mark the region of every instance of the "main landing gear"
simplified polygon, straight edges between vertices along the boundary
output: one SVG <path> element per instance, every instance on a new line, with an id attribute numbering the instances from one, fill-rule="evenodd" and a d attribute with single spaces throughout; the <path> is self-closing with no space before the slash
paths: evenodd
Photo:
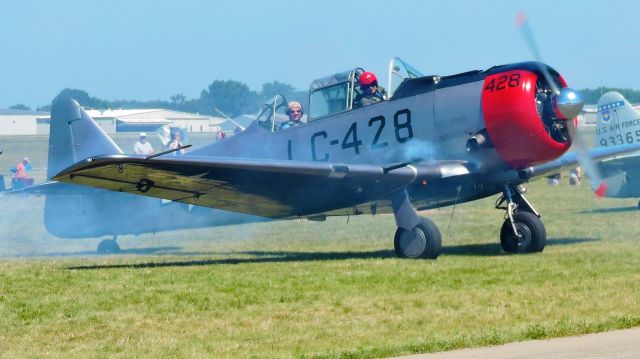
<path id="1" fill-rule="evenodd" d="M 428 219 L 420 217 L 410 202 L 407 194 L 403 192 L 392 199 L 393 210 L 398 228 L 395 235 L 394 242 L 394 246 L 396 255 L 401 258 L 419 258 L 436 259 L 442 251 L 441 239 L 441 235 L 436 225 Z"/>
<path id="2" fill-rule="evenodd" d="M 526 199 L 518 188 L 511 184 L 506 184 L 504 190 L 503 195 L 496 201 L 496 208 L 506 210 L 505 220 L 501 229 L 500 236 L 501 245 L 504 251 L 511 253 L 523 253 L 542 252 L 546 244 L 546 230 L 542 222 L 538 213 Z"/>
<path id="3" fill-rule="evenodd" d="M 101 241 L 98 246 L 97 249 L 97 253 L 101 255 L 110 254 L 117 254 L 121 252 L 120 246 L 117 242 L 117 236 L 115 235 L 114 234 L 113 239 L 109 239 Z"/>
<path id="4" fill-rule="evenodd" d="M 496 208 L 506 210 L 505 220 L 500 231 L 500 242 L 504 251 L 511 253 L 523 253 L 542 252 L 546 244 L 546 230 L 538 213 L 523 195 L 524 189 L 508 183 L 504 188 L 503 194 L 496 202 Z M 395 255 L 402 258 L 419 258 L 436 259 L 442 251 L 441 235 L 435 224 L 428 219 L 420 217 L 410 202 L 407 195 L 404 191 L 392 198 L 392 204 L 395 217 L 398 228 L 394 240 Z"/>

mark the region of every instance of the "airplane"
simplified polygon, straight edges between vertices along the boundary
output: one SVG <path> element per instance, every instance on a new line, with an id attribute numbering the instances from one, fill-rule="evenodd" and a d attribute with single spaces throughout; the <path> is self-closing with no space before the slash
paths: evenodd
<path id="1" fill-rule="evenodd" d="M 601 96 L 598 102 L 597 122 L 594 147 L 614 147 L 627 144 L 640 143 L 640 115 L 620 93 L 612 91 Z M 619 198 L 640 198 L 640 154 L 636 153 L 604 160 L 597 163 L 603 179 L 607 184 L 607 191 L 602 195 L 606 197 Z M 640 200 L 637 206 L 640 210 Z"/>
<path id="2" fill-rule="evenodd" d="M 499 66 L 447 76 L 425 76 L 397 57 L 389 63 L 388 99 L 360 108 L 354 107 L 354 100 L 360 92 L 358 83 L 365 70 L 358 67 L 315 80 L 310 84 L 307 123 L 281 130 L 277 123 L 286 107 L 286 99 L 280 94 L 246 130 L 235 136 L 194 150 L 183 156 L 168 154 L 152 157 L 122 154 L 75 101 L 69 99 L 53 103 L 52 120 L 65 124 L 70 144 L 91 141 L 100 145 L 93 154 L 66 168 L 52 167 L 56 181 L 164 199 L 191 205 L 208 207 L 273 219 L 304 218 L 321 221 L 330 216 L 393 213 L 397 227 L 393 246 L 398 257 L 436 259 L 442 251 L 441 233 L 433 222 L 419 215 L 417 211 L 462 203 L 499 194 L 495 207 L 506 211 L 505 220 L 500 231 L 500 244 L 509 253 L 542 252 L 546 243 L 546 230 L 539 214 L 518 187 L 522 183 L 580 162 L 593 175 L 591 167 L 583 161 L 605 158 L 640 149 L 640 144 L 584 150 L 565 154 L 573 142 L 577 142 L 574 120 L 583 107 L 582 101 L 556 70 L 541 62 L 525 62 Z M 597 191 L 603 190 L 595 175 Z"/>
<path id="3" fill-rule="evenodd" d="M 44 221 L 46 231 L 55 237 L 73 239 L 89 238 L 109 236 L 97 245 L 97 254 L 110 254 L 122 252 L 116 238 L 123 235 L 138 235 L 180 229 L 196 228 L 261 221 L 266 218 L 202 207 L 196 207 L 181 203 L 151 198 L 58 182 L 50 180 L 56 173 L 81 159 L 101 152 L 100 148 L 106 146 L 114 153 L 124 153 L 98 126 L 92 129 L 101 133 L 102 137 L 91 140 L 76 130 L 72 133 L 66 121 L 57 115 L 51 117 L 47 174 L 49 180 L 45 183 L 18 190 L 14 190 L 4 193 L 10 195 L 32 195 L 45 196 Z"/>

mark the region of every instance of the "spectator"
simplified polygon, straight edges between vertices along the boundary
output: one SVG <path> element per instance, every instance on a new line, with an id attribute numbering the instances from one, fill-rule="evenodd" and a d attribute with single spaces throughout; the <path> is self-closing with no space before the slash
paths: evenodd
<path id="1" fill-rule="evenodd" d="M 154 151 L 151 145 L 146 139 L 146 133 L 142 132 L 139 136 L 139 141 L 136 142 L 134 146 L 134 150 L 135 154 L 150 155 L 154 153 Z"/>
<path id="2" fill-rule="evenodd" d="M 581 176 L 582 172 L 579 166 L 575 168 L 572 168 L 569 172 L 569 184 L 572 185 L 580 185 L 581 183 Z"/>
<path id="3" fill-rule="evenodd" d="M 168 149 L 180 149 L 173 152 L 173 155 L 176 156 L 184 155 L 185 154 L 185 150 L 181 148 L 183 145 L 180 141 L 180 136 L 181 138 L 180 131 L 175 130 L 177 131 L 172 131 L 170 136 L 170 141 L 168 145 Z"/>
<path id="4" fill-rule="evenodd" d="M 19 189 L 27 187 L 33 185 L 34 179 L 28 176 L 27 172 L 31 170 L 31 163 L 28 157 L 26 157 L 21 161 L 20 161 L 12 171 L 15 170 L 14 175 L 12 182 L 13 189 Z"/>

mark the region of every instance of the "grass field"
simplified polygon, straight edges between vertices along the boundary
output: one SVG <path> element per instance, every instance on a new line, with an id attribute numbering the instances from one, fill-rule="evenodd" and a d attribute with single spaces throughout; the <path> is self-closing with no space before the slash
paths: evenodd
<path id="1" fill-rule="evenodd" d="M 543 253 L 530 255 L 508 255 L 502 252 L 497 239 L 504 212 L 493 209 L 494 198 L 457 206 L 449 228 L 451 208 L 423 212 L 437 223 L 443 233 L 444 253 L 435 261 L 395 259 L 391 245 L 395 226 L 392 215 L 332 218 L 323 223 L 303 221 L 275 222 L 123 237 L 119 240 L 125 255 L 104 257 L 92 255 L 100 239 L 68 240 L 49 236 L 42 226 L 42 198 L 0 198 L 0 340 L 0 356 L 5 357 L 265 357 L 378 357 L 443 350 L 640 326 L 640 215 L 635 200 L 595 199 L 586 185 L 549 187 L 543 180 L 530 183 L 528 198 L 543 215 L 549 243 Z M 4 138 L 0 145 L 7 153 L 22 141 Z M 44 149 L 43 140 L 33 139 L 26 149 Z M 35 159 L 47 157 L 38 150 L 27 155 Z"/>

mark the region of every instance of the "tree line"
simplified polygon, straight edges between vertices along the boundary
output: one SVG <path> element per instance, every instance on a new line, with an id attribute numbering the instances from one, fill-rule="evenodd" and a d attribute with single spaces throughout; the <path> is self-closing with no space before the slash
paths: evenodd
<path id="1" fill-rule="evenodd" d="M 288 101 L 300 101 L 306 109 L 308 98 L 308 92 L 298 90 L 291 85 L 275 81 L 263 84 L 260 92 L 253 91 L 244 83 L 232 80 L 214 80 L 207 88 L 202 90 L 199 98 L 188 99 L 181 93 L 170 96 L 168 100 L 153 100 L 149 101 L 129 100 L 106 100 L 91 96 L 86 91 L 79 89 L 65 88 L 55 97 L 52 103 L 62 98 L 74 98 L 82 107 L 97 109 L 119 109 L 160 108 L 185 112 L 219 116 L 218 110 L 231 117 L 248 113 L 253 114 L 257 112 L 262 105 L 278 94 L 283 94 Z M 38 111 L 50 111 L 51 104 L 37 107 Z M 9 108 L 22 109 L 30 109 L 22 104 L 17 104 Z"/>
<path id="2" fill-rule="evenodd" d="M 256 113 L 260 106 L 277 94 L 283 94 L 289 101 L 293 100 L 301 102 L 304 108 L 308 108 L 308 92 L 297 90 L 291 85 L 275 81 L 263 84 L 260 92 L 251 90 L 246 84 L 232 80 L 215 80 L 207 88 L 202 90 L 199 98 L 188 99 L 181 93 L 170 96 L 168 100 L 153 100 L 149 101 L 129 100 L 106 100 L 93 97 L 83 90 L 67 88 L 61 91 L 54 100 L 71 97 L 75 99 L 84 107 L 99 109 L 161 108 L 192 113 L 218 116 L 216 108 L 229 116 L 235 116 L 246 113 Z M 640 104 L 640 90 L 625 88 L 598 87 L 594 89 L 587 88 L 579 90 L 586 104 L 596 104 L 601 95 L 610 91 L 616 91 L 620 93 L 632 104 Z M 23 110 L 30 110 L 29 106 L 19 103 L 9 107 L 10 109 Z M 43 105 L 36 109 L 40 111 L 50 111 L 51 105 Z"/>
<path id="3" fill-rule="evenodd" d="M 604 94 L 610 91 L 616 91 L 623 95 L 629 103 L 634 104 L 640 104 L 640 90 L 636 90 L 627 88 L 617 88 L 603 87 L 599 87 L 595 89 L 583 89 L 578 91 L 583 98 L 585 104 L 597 104 L 600 97 Z"/>

